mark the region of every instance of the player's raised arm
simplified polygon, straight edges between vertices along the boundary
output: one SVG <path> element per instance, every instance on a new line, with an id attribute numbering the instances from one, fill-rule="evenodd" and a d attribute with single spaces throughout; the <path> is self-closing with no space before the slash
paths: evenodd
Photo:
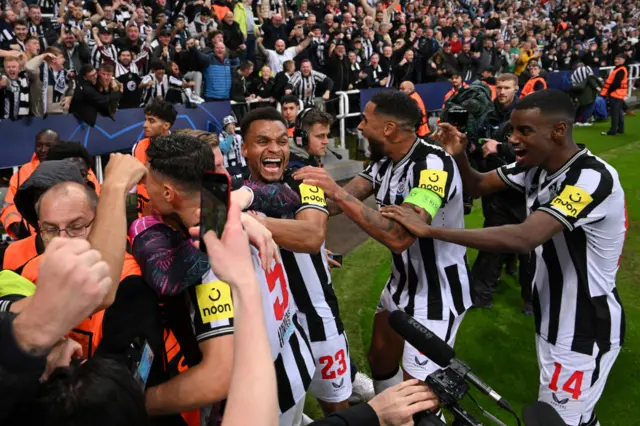
<path id="1" fill-rule="evenodd" d="M 465 135 L 448 123 L 441 123 L 433 138 L 453 157 L 454 157 L 458 166 L 463 183 L 465 193 L 473 197 L 478 197 L 503 190 L 507 187 L 504 182 L 497 174 L 495 170 L 485 173 L 481 173 L 473 169 L 470 164 L 466 154 L 467 139 Z"/>

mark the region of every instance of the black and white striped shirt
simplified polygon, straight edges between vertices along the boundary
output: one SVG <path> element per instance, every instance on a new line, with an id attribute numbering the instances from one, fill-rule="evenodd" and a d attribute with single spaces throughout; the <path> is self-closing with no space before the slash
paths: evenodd
<path id="1" fill-rule="evenodd" d="M 302 324 L 309 333 L 309 337 L 312 342 L 318 342 L 325 341 L 340 335 L 345 331 L 339 314 L 338 303 L 331 280 L 331 276 L 325 255 L 325 244 L 323 243 L 319 253 L 312 254 L 306 253 L 296 253 L 284 249 L 280 250 L 282 261 L 288 276 L 290 287 L 299 312 L 299 317 Z M 287 183 L 300 197 L 301 206 L 289 219 L 294 218 L 300 212 L 306 209 L 314 209 L 328 215 L 324 193 L 321 189 L 288 178 Z M 291 171 L 304 165 L 301 159 L 292 156 L 292 162 L 297 163 Z"/>
<path id="2" fill-rule="evenodd" d="M 308 76 L 303 76 L 302 72 L 298 71 L 294 73 L 289 81 L 289 84 L 292 88 L 292 92 L 302 100 L 304 104 L 312 106 L 314 105 L 315 93 L 317 85 L 324 82 L 327 78 L 325 74 L 312 70 Z"/>
<path id="3" fill-rule="evenodd" d="M 115 65 L 116 61 L 117 63 L 118 53 L 117 48 L 112 44 L 99 46 L 95 45 L 91 52 L 91 62 L 94 68 L 99 69 L 103 62 L 109 63 Z"/>
<path id="4" fill-rule="evenodd" d="M 451 314 L 458 316 L 465 312 L 471 305 L 466 250 L 463 246 L 426 238 L 419 238 L 407 249 L 402 253 L 392 255 L 392 271 L 386 285 L 396 305 L 410 315 L 421 311 L 429 320 L 447 320 Z M 405 157 L 396 163 L 386 157 L 372 164 L 359 175 L 372 182 L 378 210 L 383 206 L 401 205 L 410 193 L 411 189 L 420 187 L 428 189 L 440 196 L 443 201 L 441 208 L 432 220 L 431 226 L 449 228 L 464 228 L 464 223 L 461 179 L 457 166 L 451 156 L 439 147 L 418 138 Z"/>
<path id="5" fill-rule="evenodd" d="M 565 227 L 564 231 L 555 235 L 548 241 L 536 248 L 536 271 L 534 280 L 533 301 L 537 333 L 551 344 L 576 352 L 592 355 L 597 344 L 600 354 L 623 344 L 625 331 L 625 316 L 615 284 L 619 261 L 622 251 L 627 225 L 625 198 L 616 170 L 604 161 L 584 148 L 573 156 L 561 169 L 551 174 L 538 167 L 525 170 L 512 163 L 496 170 L 506 184 L 524 193 L 526 197 L 528 212 L 542 211 L 554 217 Z"/>

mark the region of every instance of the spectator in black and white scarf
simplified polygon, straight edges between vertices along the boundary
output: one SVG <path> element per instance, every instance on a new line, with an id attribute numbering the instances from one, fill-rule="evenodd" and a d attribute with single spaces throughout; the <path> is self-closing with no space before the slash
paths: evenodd
<path id="1" fill-rule="evenodd" d="M 40 44 L 40 50 L 42 51 L 55 42 L 57 37 L 56 32 L 50 20 L 47 18 L 42 17 L 42 12 L 40 6 L 37 4 L 30 4 L 28 7 L 28 13 L 29 17 L 28 24 L 28 32 L 33 36 L 37 38 Z"/>
<path id="2" fill-rule="evenodd" d="M 31 112 L 35 116 L 43 116 L 47 114 L 60 114 L 68 112 L 75 85 L 72 77 L 68 71 L 64 69 L 65 58 L 63 52 L 56 47 L 53 46 L 46 49 L 44 54 L 37 56 L 26 62 L 25 69 L 29 80 Z"/>
<path id="3" fill-rule="evenodd" d="M 28 30 L 26 21 L 22 20 L 16 20 L 13 25 L 13 33 L 11 39 L 4 39 L 1 45 L 2 49 L 9 50 L 24 51 L 25 49 L 24 43 L 28 35 Z"/>
<path id="4" fill-rule="evenodd" d="M 4 64 L 5 75 L 0 78 L 0 119 L 7 119 L 16 120 L 20 118 L 28 116 L 30 112 L 29 103 L 29 86 L 28 79 L 25 72 L 21 70 L 20 61 L 18 57 L 5 57 Z"/>

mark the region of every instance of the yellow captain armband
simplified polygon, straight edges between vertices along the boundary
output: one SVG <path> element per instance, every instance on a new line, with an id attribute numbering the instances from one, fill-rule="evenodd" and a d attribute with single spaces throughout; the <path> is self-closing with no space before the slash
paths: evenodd
<path id="1" fill-rule="evenodd" d="M 432 218 L 434 218 L 442 204 L 443 200 L 440 196 L 431 190 L 423 188 L 412 188 L 408 197 L 404 201 L 404 203 L 409 203 L 422 208 L 430 214 Z"/>

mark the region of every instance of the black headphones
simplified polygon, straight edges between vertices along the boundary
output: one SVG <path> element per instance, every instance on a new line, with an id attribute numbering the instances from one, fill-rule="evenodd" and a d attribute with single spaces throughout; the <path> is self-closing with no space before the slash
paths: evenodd
<path id="1" fill-rule="evenodd" d="M 306 108 L 301 112 L 297 115 L 295 122 L 295 128 L 293 133 L 294 143 L 299 147 L 306 147 L 309 143 L 309 136 L 308 131 L 303 128 L 303 122 L 304 118 L 308 112 L 314 108 Z"/>

